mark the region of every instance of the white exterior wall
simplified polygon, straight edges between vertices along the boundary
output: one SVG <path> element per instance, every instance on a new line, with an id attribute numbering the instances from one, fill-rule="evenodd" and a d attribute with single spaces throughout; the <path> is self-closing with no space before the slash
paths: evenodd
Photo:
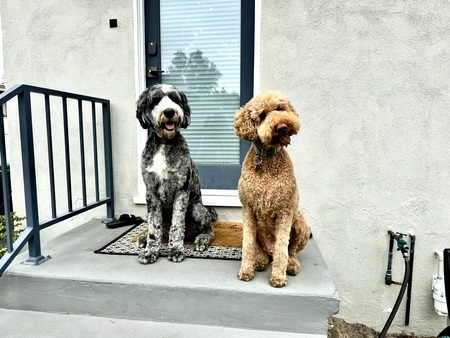
<path id="1" fill-rule="evenodd" d="M 116 216 L 125 213 L 144 214 L 144 208 L 131 203 L 137 191 L 137 182 L 138 162 L 136 153 L 137 143 L 135 109 L 135 83 L 133 1 L 34 1 L 1 1 L 1 10 L 4 51 L 5 81 L 7 88 L 19 83 L 28 84 L 109 99 L 111 103 L 113 146 L 115 205 Z M 74 223 L 78 224 L 87 218 L 106 216 L 106 207 L 100 207 L 87 214 L 78 215 Z M 66 229 L 59 225 L 44 231 L 52 233 L 63 231 Z M 109 28 L 109 19 L 118 19 L 118 28 Z M 11 164 L 20 160 L 19 152 L 14 152 L 10 160 Z M 16 187 L 20 186 L 19 176 L 15 177 L 13 172 L 13 186 L 16 179 Z M 20 209 L 19 200 L 14 202 L 15 209 Z M 80 202 L 81 196 L 74 196 L 74 201 Z M 57 147 L 63 140 L 54 140 Z M 65 182 L 57 184 L 64 190 Z M 13 114 L 9 114 L 10 121 L 14 122 Z M 61 204 L 67 204 L 64 196 Z M 15 124 L 11 123 L 11 131 Z"/>
<path id="2" fill-rule="evenodd" d="M 449 179 L 450 155 L 448 151 L 450 122 L 447 112 L 449 101 L 450 6 L 442 1 L 413 2 L 365 1 L 318 2 L 314 1 L 278 1 L 262 0 L 260 90 L 276 89 L 284 92 L 301 114 L 303 125 L 299 135 L 288 149 L 293 159 L 301 193 L 301 205 L 334 278 L 341 298 L 340 316 L 350 322 L 364 323 L 380 330 L 389 314 L 382 310 L 393 306 L 399 287 L 384 285 L 388 245 L 387 230 L 414 232 L 417 236 L 410 329 L 416 333 L 436 335 L 446 324 L 445 319 L 434 314 L 431 292 L 431 276 L 438 271 L 434 251 L 450 246 Z M 116 215 L 126 212 L 145 215 L 145 207 L 131 202 L 137 193 L 138 162 L 135 111 L 135 59 L 133 1 L 120 0 L 112 1 L 0 0 L 6 86 L 24 83 L 111 99 Z M 402 280 L 403 270 L 401 255 L 397 252 L 394 256 L 394 280 Z M 403 330 L 404 308 L 403 303 L 390 332 Z M 220 209 L 223 220 L 239 218 L 239 208 Z M 118 19 L 118 28 L 109 28 L 109 19 Z M 99 217 L 104 217 L 104 208 L 96 211 Z"/>
<path id="3" fill-rule="evenodd" d="M 415 233 L 417 239 L 415 257 L 410 329 L 416 333 L 436 335 L 446 326 L 446 319 L 435 314 L 431 294 L 431 277 L 438 271 L 434 251 L 450 247 L 450 176 L 449 130 L 450 126 L 450 34 L 450 5 L 443 1 L 414 2 L 370 1 L 276 1 L 264 0 L 262 8 L 261 62 L 261 90 L 281 89 L 292 101 L 299 111 L 303 122 L 299 135 L 288 149 L 293 159 L 301 193 L 301 204 L 337 285 L 341 301 L 340 316 L 348 321 L 363 323 L 381 330 L 388 316 L 384 309 L 393 306 L 400 287 L 384 285 L 389 240 L 387 230 Z M 400 253 L 394 253 L 393 279 L 399 281 L 403 278 L 403 260 Z M 402 331 L 404 320 L 404 301 L 389 332 Z"/>
<path id="4" fill-rule="evenodd" d="M 2 30 L 0 29 L 0 84 L 3 84 L 4 80 L 3 58 L 3 47 L 2 43 L 3 39 L 2 38 Z M 1 14 L 0 16 L 0 26 L 1 28 Z"/>

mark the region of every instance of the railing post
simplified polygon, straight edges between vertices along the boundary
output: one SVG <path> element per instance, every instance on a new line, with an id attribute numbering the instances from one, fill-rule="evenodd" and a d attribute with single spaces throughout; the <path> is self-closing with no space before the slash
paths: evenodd
<path id="1" fill-rule="evenodd" d="M 109 102 L 107 103 L 102 103 L 103 121 L 104 137 L 105 171 L 106 195 L 111 199 L 107 204 L 107 217 L 106 221 L 113 220 L 114 218 L 114 200 L 113 177 L 112 150 L 111 120 L 110 113 L 110 106 Z"/>
<path id="2" fill-rule="evenodd" d="M 37 200 L 36 173 L 35 168 L 35 157 L 33 141 L 33 133 L 31 109 L 31 101 L 29 88 L 25 87 L 23 91 L 17 96 L 18 100 L 19 116 L 19 124 L 21 141 L 23 174 L 24 180 L 24 190 L 27 227 L 32 229 L 32 234 L 28 242 L 29 252 L 29 258 L 23 263 L 33 265 L 39 265 L 51 257 L 44 257 L 41 253 L 39 218 Z"/>
<path id="3" fill-rule="evenodd" d="M 13 250 L 12 228 L 10 215 L 11 211 L 10 194 L 10 184 L 8 176 L 8 167 L 6 151 L 5 133 L 3 111 L 2 105 L 0 103 L 0 119 L 1 117 L 0 126 L 0 163 L 2 171 L 2 175 L 1 175 L 3 191 L 2 190 L 3 198 L 4 207 L 3 209 L 5 217 L 6 229 L 7 249 L 9 253 Z"/>

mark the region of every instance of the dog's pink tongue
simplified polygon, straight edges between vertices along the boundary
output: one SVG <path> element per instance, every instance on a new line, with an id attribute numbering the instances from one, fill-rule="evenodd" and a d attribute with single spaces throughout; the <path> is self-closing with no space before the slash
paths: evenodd
<path id="1" fill-rule="evenodd" d="M 174 129 L 175 128 L 175 124 L 171 122 L 165 124 L 165 128 L 170 131 Z"/>

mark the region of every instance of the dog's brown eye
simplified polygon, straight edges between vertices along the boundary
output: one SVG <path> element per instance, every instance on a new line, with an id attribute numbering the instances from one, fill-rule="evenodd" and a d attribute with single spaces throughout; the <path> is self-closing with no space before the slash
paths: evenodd
<path id="1" fill-rule="evenodd" d="M 278 106 L 278 108 L 277 106 L 275 110 L 277 111 L 281 111 L 284 109 L 280 106 Z"/>
<path id="2" fill-rule="evenodd" d="M 266 117 L 266 113 L 264 112 L 259 115 L 260 119 L 260 120 L 264 120 Z"/>
<path id="3" fill-rule="evenodd" d="M 157 105 L 161 100 L 161 98 L 159 97 L 152 97 L 151 102 L 151 104 L 153 107 Z"/>

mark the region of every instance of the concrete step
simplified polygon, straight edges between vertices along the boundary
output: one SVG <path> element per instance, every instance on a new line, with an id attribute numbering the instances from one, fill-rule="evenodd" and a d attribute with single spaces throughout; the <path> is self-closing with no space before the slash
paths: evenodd
<path id="1" fill-rule="evenodd" d="M 179 338 L 228 338 L 232 337 L 255 338 L 304 338 L 320 338 L 325 336 L 321 335 L 300 334 L 281 332 L 239 329 L 213 326 L 182 324 L 148 321 L 130 320 L 114 318 L 108 318 L 80 315 L 59 314 L 30 311 L 8 310 L 0 309 L 0 324 L 2 336 L 10 338 L 15 337 L 26 338 L 81 337 L 87 338 L 96 337 L 101 338 L 105 337 L 164 338 L 174 337 Z"/>
<path id="2" fill-rule="evenodd" d="M 258 272 L 252 282 L 241 282 L 235 277 L 241 262 L 220 260 L 186 258 L 182 263 L 173 263 L 161 256 L 155 264 L 141 266 L 135 256 L 101 255 L 92 252 L 123 232 L 126 228 L 108 229 L 98 220 L 93 220 L 43 244 L 42 253 L 53 258 L 38 266 L 31 266 L 20 264 L 27 256 L 19 257 L 0 279 L 0 308 L 15 310 L 92 316 L 142 321 L 246 330 L 269 331 L 321 336 L 326 337 L 328 317 L 338 312 L 339 306 L 338 295 L 331 277 L 314 238 L 300 254 L 302 269 L 297 277 L 288 277 L 288 285 L 280 289 L 271 287 L 268 283 L 270 271 Z"/>

